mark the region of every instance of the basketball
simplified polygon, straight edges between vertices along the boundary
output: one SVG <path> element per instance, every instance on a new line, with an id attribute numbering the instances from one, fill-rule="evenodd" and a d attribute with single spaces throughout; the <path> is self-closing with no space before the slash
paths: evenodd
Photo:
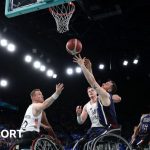
<path id="1" fill-rule="evenodd" d="M 69 54 L 74 55 L 79 54 L 82 50 L 82 44 L 80 40 L 76 39 L 70 39 L 66 44 L 66 49 Z"/>

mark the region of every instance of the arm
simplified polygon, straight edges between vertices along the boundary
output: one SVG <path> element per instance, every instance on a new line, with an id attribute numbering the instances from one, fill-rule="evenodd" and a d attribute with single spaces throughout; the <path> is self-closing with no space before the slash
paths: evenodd
<path id="1" fill-rule="evenodd" d="M 63 84 L 60 84 L 60 83 L 56 85 L 56 90 L 54 94 L 50 97 L 46 99 L 43 103 L 34 103 L 33 108 L 33 114 L 36 116 L 41 113 L 41 112 L 47 108 L 51 105 L 52 105 L 54 101 L 58 98 L 64 88 Z"/>
<path id="2" fill-rule="evenodd" d="M 92 68 L 92 64 L 90 60 L 86 58 L 84 63 L 86 67 L 89 71 L 92 75 L 93 73 Z"/>
<path id="3" fill-rule="evenodd" d="M 77 118 L 77 122 L 80 124 L 82 124 L 86 121 L 88 114 L 85 108 L 85 105 L 83 109 L 82 110 L 82 106 L 77 106 L 76 109 Z"/>
<path id="4" fill-rule="evenodd" d="M 140 127 L 140 123 L 139 125 L 134 127 L 134 132 L 131 138 L 131 143 L 133 143 L 135 139 L 139 132 Z"/>
<path id="5" fill-rule="evenodd" d="M 86 68 L 88 69 L 91 74 L 93 74 L 92 68 L 92 64 L 90 60 L 86 58 L 84 63 Z M 115 103 L 119 103 L 121 101 L 121 97 L 119 95 L 115 94 L 113 95 L 112 96 L 113 102 Z"/>
<path id="6" fill-rule="evenodd" d="M 42 127 L 47 130 L 49 135 L 51 135 L 55 140 L 57 137 L 52 128 L 52 127 L 48 121 L 47 117 L 45 112 L 43 110 L 42 114 L 41 127 Z"/>
<path id="7" fill-rule="evenodd" d="M 113 102 L 115 103 L 119 103 L 121 101 L 121 97 L 119 95 L 115 94 L 113 95 L 112 96 Z"/>
<path id="8" fill-rule="evenodd" d="M 137 135 L 139 134 L 140 130 L 141 123 L 144 116 L 144 114 L 143 114 L 140 119 L 140 121 L 139 125 L 134 127 L 134 132 L 131 138 L 131 143 L 133 143 Z"/>
<path id="9" fill-rule="evenodd" d="M 109 106 L 110 104 L 109 94 L 101 87 L 100 86 L 96 81 L 92 73 L 88 72 L 90 71 L 85 67 L 84 61 L 86 60 L 84 60 L 85 58 L 82 59 L 80 55 L 79 56 L 75 56 L 74 58 L 74 62 L 76 62 L 81 68 L 84 74 L 84 75 L 91 87 L 95 89 L 100 97 L 101 97 L 102 104 L 105 106 Z"/>

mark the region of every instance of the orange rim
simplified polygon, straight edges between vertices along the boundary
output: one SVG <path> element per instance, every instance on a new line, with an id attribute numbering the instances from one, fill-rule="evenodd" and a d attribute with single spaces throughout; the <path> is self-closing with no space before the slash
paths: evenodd
<path id="1" fill-rule="evenodd" d="M 50 8 L 49 7 L 49 12 L 52 13 L 53 13 L 59 16 L 66 16 L 74 13 L 75 9 L 72 9 L 74 10 L 68 13 L 60 13 L 56 12 Z M 75 6 L 73 2 L 69 2 L 71 3 L 68 3 L 68 5 L 73 5 L 71 6 L 75 8 Z"/>

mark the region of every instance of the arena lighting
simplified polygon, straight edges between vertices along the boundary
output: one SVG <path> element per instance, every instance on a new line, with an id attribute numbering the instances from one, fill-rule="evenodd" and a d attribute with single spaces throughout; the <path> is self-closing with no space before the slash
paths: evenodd
<path id="1" fill-rule="evenodd" d="M 57 78 L 57 74 L 53 74 L 53 78 Z"/>
<path id="2" fill-rule="evenodd" d="M 8 83 L 9 82 L 5 79 L 1 79 L 0 82 L 0 86 L 3 87 L 7 87 Z"/>
<path id="3" fill-rule="evenodd" d="M 139 61 L 136 57 L 133 61 L 133 64 L 138 64 L 138 60 Z"/>
<path id="4" fill-rule="evenodd" d="M 76 73 L 79 73 L 77 74 L 81 73 L 81 68 L 80 67 L 76 67 L 75 69 Z"/>
<path id="5" fill-rule="evenodd" d="M 43 65 L 40 66 L 40 71 L 43 72 L 46 70 L 46 67 Z"/>
<path id="6" fill-rule="evenodd" d="M 128 65 L 128 61 L 126 60 L 124 60 L 123 63 L 124 66 L 127 66 Z"/>
<path id="7" fill-rule="evenodd" d="M 11 43 L 7 45 L 7 50 L 10 52 L 14 52 L 16 49 L 15 45 Z"/>
<path id="8" fill-rule="evenodd" d="M 68 68 L 67 67 L 66 72 L 68 75 L 72 75 L 73 73 L 73 69 L 72 68 Z"/>
<path id="9" fill-rule="evenodd" d="M 50 69 L 48 69 L 46 73 L 47 76 L 52 77 L 54 73 L 54 71 Z"/>
<path id="10" fill-rule="evenodd" d="M 30 63 L 32 60 L 32 56 L 28 55 L 27 54 L 24 58 L 25 62 Z"/>
<path id="11" fill-rule="evenodd" d="M 41 65 L 40 61 L 34 61 L 33 65 L 35 69 L 39 69 L 41 66 Z"/>
<path id="12" fill-rule="evenodd" d="M 0 40 L 0 44 L 2 47 L 6 47 L 8 43 L 6 39 L 2 39 Z"/>
<path id="13" fill-rule="evenodd" d="M 103 65 L 105 64 L 100 64 L 99 67 L 100 70 L 103 70 L 105 66 Z"/>

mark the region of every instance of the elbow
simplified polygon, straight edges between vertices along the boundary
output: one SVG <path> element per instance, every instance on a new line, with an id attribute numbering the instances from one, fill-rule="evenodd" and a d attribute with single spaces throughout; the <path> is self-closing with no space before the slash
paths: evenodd
<path id="1" fill-rule="evenodd" d="M 109 99 L 108 101 L 105 102 L 105 106 L 110 106 L 111 103 Z"/>

